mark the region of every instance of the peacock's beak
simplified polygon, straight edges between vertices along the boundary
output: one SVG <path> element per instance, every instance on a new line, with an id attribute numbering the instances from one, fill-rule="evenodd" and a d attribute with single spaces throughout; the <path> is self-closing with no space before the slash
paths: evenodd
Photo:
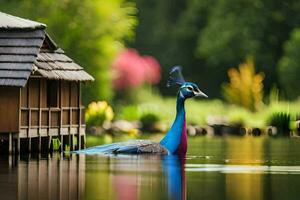
<path id="1" fill-rule="evenodd" d="M 203 97 L 208 98 L 208 96 L 204 93 L 202 91 L 198 90 L 199 91 L 194 91 L 194 95 L 197 97 Z"/>

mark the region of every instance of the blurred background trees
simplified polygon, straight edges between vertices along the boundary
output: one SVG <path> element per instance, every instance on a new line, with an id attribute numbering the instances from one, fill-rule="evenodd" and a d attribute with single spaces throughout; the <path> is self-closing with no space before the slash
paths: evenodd
<path id="1" fill-rule="evenodd" d="M 167 71 L 169 67 L 175 64 L 180 64 L 184 66 L 186 78 L 198 82 L 200 86 L 211 97 L 221 97 L 221 83 L 227 80 L 227 70 L 233 66 L 236 66 L 244 60 L 249 55 L 253 57 L 258 67 L 258 71 L 263 71 L 265 74 L 264 82 L 266 94 L 268 94 L 271 88 L 275 85 L 291 99 L 298 96 L 289 93 L 296 93 L 296 91 L 288 91 L 285 79 L 294 80 L 293 73 L 296 68 L 283 61 L 291 71 L 286 71 L 286 73 L 278 72 L 279 66 L 279 61 L 284 57 L 291 57 L 292 51 L 296 52 L 295 47 L 284 47 L 287 42 L 294 43 L 296 36 L 290 34 L 298 28 L 300 24 L 300 2 L 291 0 L 286 1 L 250 0 L 215 0 L 211 1 L 197 0 L 191 0 L 187 1 L 179 0 L 170 0 L 164 1 L 154 0 L 150 1 L 142 0 L 137 0 L 139 26 L 137 26 L 136 35 L 136 39 L 132 46 L 138 49 L 142 52 L 155 56 L 160 61 L 163 68 L 163 80 L 161 83 L 161 90 L 165 94 L 170 94 L 168 89 L 164 87 Z M 293 86 L 289 90 L 295 90 Z M 294 58 L 292 62 L 296 62 Z"/>
<path id="2" fill-rule="evenodd" d="M 134 3 L 123 0 L 65 0 L 0 0 L 0 7 L 2 12 L 45 23 L 47 26 L 47 31 L 57 44 L 73 59 L 79 64 L 85 68 L 88 72 L 94 76 L 95 82 L 84 85 L 83 92 L 83 100 L 85 104 L 93 100 L 103 99 L 110 100 L 113 96 L 113 92 L 111 84 L 112 77 L 109 70 L 113 59 L 124 47 L 125 41 L 130 41 L 135 35 L 134 29 L 138 21 L 135 16 L 137 11 Z"/>
<path id="3" fill-rule="evenodd" d="M 257 0 L 164 0 L 100 0 L 96 1 L 90 0 L 0 0 L 0 11 L 45 23 L 50 36 L 77 62 L 96 78 L 95 82 L 84 85 L 84 103 L 101 99 L 112 100 L 114 93 L 119 94 L 121 90 L 113 86 L 115 75 L 111 70 L 116 67 L 117 60 L 125 48 L 136 48 L 136 55 L 151 55 L 151 62 L 161 67 L 161 79 L 158 89 L 164 95 L 175 95 L 174 90 L 165 87 L 168 71 L 172 65 L 184 65 L 184 74 L 187 80 L 194 81 L 212 98 L 222 98 L 222 83 L 228 81 L 227 70 L 243 62 L 247 56 L 253 57 L 258 71 L 262 71 L 266 75 L 263 81 L 265 94 L 269 94 L 272 87 L 276 86 L 285 98 L 294 99 L 300 95 L 298 88 L 299 80 L 297 76 L 300 70 L 298 53 L 300 49 L 300 2 L 292 0 L 281 1 Z M 136 77 L 129 77 L 128 81 L 138 81 Z"/>

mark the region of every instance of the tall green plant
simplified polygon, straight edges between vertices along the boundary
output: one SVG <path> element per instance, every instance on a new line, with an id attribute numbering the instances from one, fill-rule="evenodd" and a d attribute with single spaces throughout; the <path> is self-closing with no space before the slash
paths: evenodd
<path id="1" fill-rule="evenodd" d="M 105 99 L 109 100 L 113 95 L 111 87 L 111 77 L 109 71 L 109 67 L 115 55 L 123 48 L 125 41 L 133 38 L 134 34 L 134 29 L 137 23 L 135 15 L 136 11 L 135 5 L 132 1 L 120 0 L 64 0 L 26 0 L 22 1 L 14 0 L 1 0 L 0 5 L 1 11 L 11 14 L 45 23 L 48 26 L 46 30 L 58 45 L 65 50 L 66 54 L 68 55 L 95 77 L 95 82 L 84 85 L 83 96 L 84 103 L 99 99 Z"/>
<path id="2" fill-rule="evenodd" d="M 228 102 L 242 106 L 249 109 L 253 111 L 257 111 L 262 106 L 263 102 L 263 83 L 264 75 L 263 73 L 255 74 L 255 69 L 253 60 L 251 58 L 247 58 L 246 62 L 239 65 L 239 69 L 231 68 L 228 72 L 229 79 L 229 83 L 223 84 L 223 92 L 224 96 Z"/>
<path id="3" fill-rule="evenodd" d="M 286 96 L 291 99 L 293 99 L 297 98 L 300 94 L 299 88 L 300 82 L 299 76 L 300 72 L 300 59 L 299 55 L 300 47 L 300 28 L 296 28 L 291 34 L 290 40 L 287 41 L 284 46 L 284 54 L 279 63 L 279 76 L 281 83 L 282 88 L 284 88 L 286 92 Z"/>

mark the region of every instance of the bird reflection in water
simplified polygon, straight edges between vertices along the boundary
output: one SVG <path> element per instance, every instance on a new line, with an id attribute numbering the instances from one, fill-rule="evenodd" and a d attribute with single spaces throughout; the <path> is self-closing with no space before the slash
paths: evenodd
<path id="1" fill-rule="evenodd" d="M 164 175 L 167 181 L 168 193 L 168 199 L 177 200 L 185 200 L 186 198 L 186 189 L 185 168 L 185 157 L 180 157 L 176 155 L 173 155 L 169 156 L 164 156 L 162 159 L 162 167 Z"/>
<path id="2" fill-rule="evenodd" d="M 112 159 L 109 164 L 112 190 L 111 192 L 115 194 L 112 198 L 115 199 L 128 199 L 132 200 L 137 199 L 159 199 L 182 200 L 186 200 L 186 190 L 185 167 L 185 157 L 180 157 L 176 155 L 159 156 L 157 155 L 139 155 L 135 156 L 123 157 L 123 159 L 119 157 L 116 160 Z"/>

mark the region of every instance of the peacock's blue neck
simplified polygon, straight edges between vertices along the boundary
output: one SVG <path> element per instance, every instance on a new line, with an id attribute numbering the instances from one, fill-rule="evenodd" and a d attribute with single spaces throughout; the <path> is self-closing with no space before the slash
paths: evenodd
<path id="1" fill-rule="evenodd" d="M 169 150 L 169 154 L 175 154 L 178 152 L 177 151 L 182 144 L 183 143 L 187 141 L 181 141 L 182 139 L 182 134 L 185 134 L 185 110 L 184 106 L 185 98 L 182 97 L 180 93 L 178 93 L 176 105 L 176 117 L 170 129 L 166 135 L 161 141 L 162 142 L 159 143 Z"/>

